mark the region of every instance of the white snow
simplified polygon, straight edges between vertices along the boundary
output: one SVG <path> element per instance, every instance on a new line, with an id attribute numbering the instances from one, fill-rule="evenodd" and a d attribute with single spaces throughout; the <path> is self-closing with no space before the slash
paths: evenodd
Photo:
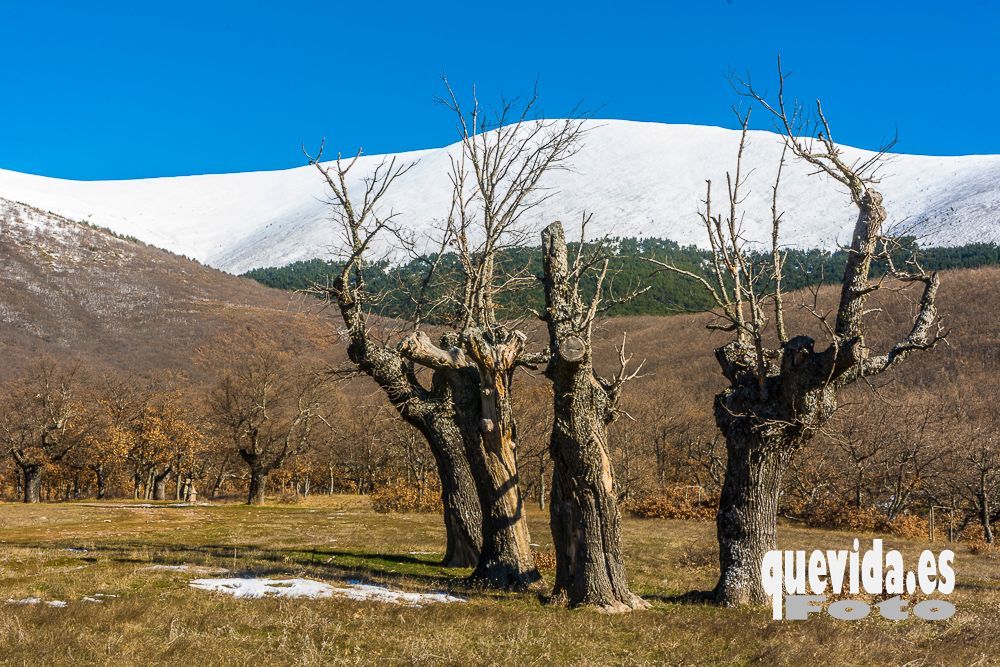
<path id="1" fill-rule="evenodd" d="M 67 606 L 67 602 L 60 600 L 45 600 L 35 597 L 25 597 L 27 598 L 15 599 L 8 599 L 5 601 L 9 604 L 28 605 L 33 605 L 44 604 L 53 607 L 62 608 Z"/>
<path id="2" fill-rule="evenodd" d="M 348 587 L 334 588 L 334 593 L 352 600 L 365 601 L 376 601 L 386 603 L 419 606 L 425 603 L 445 603 L 464 602 L 464 599 L 441 592 L 406 592 L 372 584 L 367 584 L 357 581 L 348 581 Z"/>
<path id="3" fill-rule="evenodd" d="M 441 603 L 464 602 L 464 599 L 441 592 L 406 592 L 378 585 L 364 583 L 354 580 L 349 580 L 346 587 L 335 587 L 319 581 L 299 578 L 288 579 L 244 578 L 220 578 L 216 579 L 196 579 L 189 582 L 192 587 L 198 589 L 225 593 L 237 598 L 260 598 L 268 596 L 295 598 L 329 598 L 335 596 L 361 601 L 372 601 L 413 606 L 419 606 L 425 603 Z"/>
<path id="4" fill-rule="evenodd" d="M 320 582 L 301 578 L 287 579 L 243 578 L 192 579 L 190 586 L 196 589 L 214 591 L 225 593 L 237 598 L 261 598 L 267 596 L 287 597 L 324 598 L 332 596 L 333 588 L 327 584 Z"/>
<path id="5" fill-rule="evenodd" d="M 74 219 L 91 222 L 234 273 L 326 255 L 339 237 L 330 222 L 324 183 L 314 168 L 308 166 L 290 170 L 116 181 L 69 181 L 0 170 L 0 198 L 19 201 Z M 584 211 L 594 212 L 590 235 L 666 237 L 684 244 L 704 244 L 704 232 L 696 215 L 708 179 L 712 179 L 721 198 L 726 170 L 732 169 L 739 138 L 738 132 L 715 127 L 595 119 L 570 170 L 552 174 L 544 184 L 557 193 L 532 212 L 531 222 L 539 226 L 558 219 L 572 226 Z M 881 187 L 891 222 L 909 227 L 928 244 L 955 245 L 977 241 L 1000 241 L 1000 156 L 935 157 L 897 154 L 884 166 Z M 785 169 L 779 203 L 785 211 L 783 237 L 798 247 L 830 247 L 847 241 L 853 217 L 845 191 L 828 178 L 809 175 L 811 169 L 793 159 Z M 400 161 L 420 161 L 395 186 L 384 204 L 400 214 L 399 222 L 424 235 L 447 213 L 450 200 L 448 177 L 449 157 L 459 150 L 456 146 L 399 154 Z M 770 188 L 781 151 L 781 140 L 770 132 L 753 131 L 743 170 L 751 173 L 745 232 L 752 240 L 768 239 Z M 354 184 L 372 173 L 382 156 L 361 157 L 350 174 Z M 871 152 L 845 147 L 848 160 L 871 157 Z"/>

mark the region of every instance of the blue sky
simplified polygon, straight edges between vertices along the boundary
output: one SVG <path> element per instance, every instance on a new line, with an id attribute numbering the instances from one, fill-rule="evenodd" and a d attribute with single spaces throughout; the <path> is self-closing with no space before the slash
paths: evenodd
<path id="1" fill-rule="evenodd" d="M 463 92 L 475 81 L 483 99 L 526 91 L 538 77 L 546 116 L 562 115 L 581 100 L 601 117 L 732 126 L 735 96 L 724 79 L 729 69 L 748 70 L 760 81 L 772 76 L 777 53 L 793 73 L 791 91 L 807 100 L 821 95 L 838 141 L 871 148 L 898 129 L 901 152 L 935 154 L 1000 153 L 1000 73 L 1000 4 L 981 0 L 942 2 L 764 2 L 705 0 L 686 2 L 420 2 L 188 1 L 158 2 L 0 0 L 0 168 L 78 179 L 124 178 L 281 168 L 301 165 L 300 143 L 314 144 L 325 135 L 331 147 L 373 153 L 440 146 L 453 141 L 454 123 L 435 101 L 444 74 Z"/>

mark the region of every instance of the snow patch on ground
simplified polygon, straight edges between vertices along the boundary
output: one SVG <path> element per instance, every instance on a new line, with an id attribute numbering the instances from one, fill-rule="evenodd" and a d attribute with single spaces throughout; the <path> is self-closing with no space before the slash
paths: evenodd
<path id="1" fill-rule="evenodd" d="M 189 583 L 195 589 L 225 593 L 237 598 L 260 598 L 268 596 L 317 599 L 336 596 L 359 601 L 374 601 L 411 606 L 420 606 L 427 603 L 442 603 L 465 602 L 463 598 L 453 596 L 443 592 L 408 592 L 373 584 L 366 584 L 356 580 L 349 580 L 346 587 L 335 587 L 325 583 L 307 579 L 222 578 L 218 579 L 196 579 Z"/>
<path id="2" fill-rule="evenodd" d="M 198 589 L 225 593 L 237 598 L 261 598 L 266 596 L 289 597 L 322 598 L 331 597 L 333 593 L 333 587 L 321 582 L 301 578 L 285 579 L 243 578 L 218 578 L 214 579 L 195 579 L 190 582 L 191 587 Z"/>
<path id="3" fill-rule="evenodd" d="M 60 608 L 67 606 L 67 602 L 60 600 L 45 600 L 35 597 L 25 597 L 27 598 L 13 599 L 9 598 L 5 601 L 9 604 L 26 605 L 33 605 L 44 604 L 48 606 Z"/>
<path id="4" fill-rule="evenodd" d="M 358 581 L 348 581 L 348 587 L 334 588 L 335 594 L 354 600 L 365 601 L 376 601 L 394 604 L 401 604 L 413 606 L 420 606 L 425 603 L 444 603 L 465 602 L 465 599 L 442 592 L 409 592 L 391 589 L 383 586 L 362 583 Z"/>

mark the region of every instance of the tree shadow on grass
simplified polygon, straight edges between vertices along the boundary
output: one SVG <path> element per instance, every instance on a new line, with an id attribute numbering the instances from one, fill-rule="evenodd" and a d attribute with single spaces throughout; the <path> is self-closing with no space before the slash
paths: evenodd
<path id="1" fill-rule="evenodd" d="M 640 596 L 645 600 L 653 602 L 659 602 L 669 604 L 700 605 L 707 606 L 718 606 L 716 600 L 714 591 L 702 591 L 694 590 L 674 595 L 651 594 Z"/>
<path id="2" fill-rule="evenodd" d="M 445 568 L 434 555 L 423 558 L 412 555 L 320 548 L 314 549 L 276 548 L 253 545 L 223 544 L 183 545 L 142 542 L 116 542 L 89 546 L 79 560 L 94 563 L 104 558 L 115 563 L 142 565 L 187 565 L 226 568 L 233 577 L 285 576 L 307 574 L 332 579 L 372 581 L 390 584 L 404 581 L 425 587 L 483 598 L 502 598 L 505 594 L 469 584 L 465 578 L 470 570 L 463 568 Z M 6 546 L 44 550 L 68 548 L 75 545 L 63 543 L 19 543 L 7 542 Z M 134 552 L 148 552 L 148 557 L 135 556 Z"/>

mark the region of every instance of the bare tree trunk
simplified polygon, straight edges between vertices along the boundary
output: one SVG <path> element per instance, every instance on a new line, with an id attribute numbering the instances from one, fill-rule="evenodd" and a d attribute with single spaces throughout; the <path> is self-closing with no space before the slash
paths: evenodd
<path id="1" fill-rule="evenodd" d="M 726 424 L 723 430 L 727 439 L 727 467 L 716 520 L 719 546 L 720 577 L 714 592 L 716 602 L 726 606 L 767 603 L 761 580 L 761 566 L 765 552 L 775 549 L 776 525 L 782 476 L 795 448 L 793 444 L 781 438 L 761 440 L 746 418 L 734 417 L 717 405 L 717 419 Z"/>
<path id="2" fill-rule="evenodd" d="M 465 333 L 475 367 L 461 368 L 449 373 L 454 380 L 456 413 L 463 422 L 463 436 L 467 456 L 482 511 L 482 547 L 477 565 L 469 581 L 504 590 L 524 590 L 541 580 L 531 550 L 523 500 L 521 496 L 515 450 L 515 426 L 510 399 L 510 387 L 517 344 L 510 340 L 487 340 L 478 330 Z"/>
<path id="3" fill-rule="evenodd" d="M 435 419 L 432 428 L 422 429 L 434 456 L 441 485 L 441 497 L 443 506 L 446 535 L 446 549 L 442 564 L 446 567 L 476 567 L 482 545 L 482 513 L 477 499 L 476 488 L 468 462 L 465 457 L 461 433 L 452 419 Z"/>
<path id="4" fill-rule="evenodd" d="M 987 491 L 986 484 L 985 475 L 981 475 L 979 493 L 979 498 L 980 520 L 983 530 L 983 536 L 985 541 L 989 544 L 994 543 L 994 536 L 991 523 L 989 495 Z"/>
<path id="5" fill-rule="evenodd" d="M 456 416 L 456 384 L 450 379 L 458 373 L 436 371 L 432 376 L 432 391 L 426 392 L 407 371 L 399 351 L 372 344 L 362 326 L 357 326 L 348 350 L 348 356 L 364 372 L 377 382 L 402 418 L 424 435 L 435 459 L 442 490 L 446 536 L 446 550 L 442 564 L 449 567 L 471 567 L 477 564 L 483 541 L 483 517 L 476 485 L 467 455 L 466 435 Z M 358 312 L 352 304 L 340 303 L 345 322 L 351 325 Z"/>
<path id="6" fill-rule="evenodd" d="M 251 471 L 247 504 L 252 505 L 260 505 L 264 504 L 267 479 L 267 472 L 261 468 L 252 468 Z"/>
<path id="7" fill-rule="evenodd" d="M 39 503 L 41 499 L 42 466 L 39 464 L 24 464 L 20 466 L 23 476 L 23 503 Z"/>
<path id="8" fill-rule="evenodd" d="M 226 477 L 226 470 L 231 454 L 227 453 L 219 467 L 218 473 L 215 478 L 209 496 L 212 499 L 217 498 Z"/>
<path id="9" fill-rule="evenodd" d="M 152 473 L 152 500 L 159 501 L 166 500 L 166 490 L 167 482 L 171 474 L 171 470 L 169 468 L 160 473 Z"/>
<path id="10" fill-rule="evenodd" d="M 546 495 L 545 472 L 545 465 L 544 458 L 539 457 L 540 462 L 539 465 L 539 484 L 538 499 L 539 509 L 545 510 L 546 506 Z"/>
<path id="11" fill-rule="evenodd" d="M 105 499 L 107 490 L 106 483 L 106 477 L 103 464 L 99 464 L 93 468 L 95 474 L 97 489 L 97 499 Z"/>
<path id="12" fill-rule="evenodd" d="M 553 223 L 542 234 L 545 270 L 546 320 L 549 328 L 551 357 L 545 373 L 554 386 L 554 419 L 550 447 L 553 469 L 552 497 L 550 506 L 551 528 L 556 551 L 556 577 L 553 598 L 565 597 L 571 606 L 592 605 L 606 612 L 625 612 L 650 606 L 629 590 L 621 545 L 621 518 L 615 495 L 612 466 L 607 443 L 607 424 L 613 420 L 618 387 L 602 386 L 593 372 L 591 333 L 592 315 L 588 316 L 579 299 L 576 283 L 570 282 L 566 243 L 561 224 Z"/>

